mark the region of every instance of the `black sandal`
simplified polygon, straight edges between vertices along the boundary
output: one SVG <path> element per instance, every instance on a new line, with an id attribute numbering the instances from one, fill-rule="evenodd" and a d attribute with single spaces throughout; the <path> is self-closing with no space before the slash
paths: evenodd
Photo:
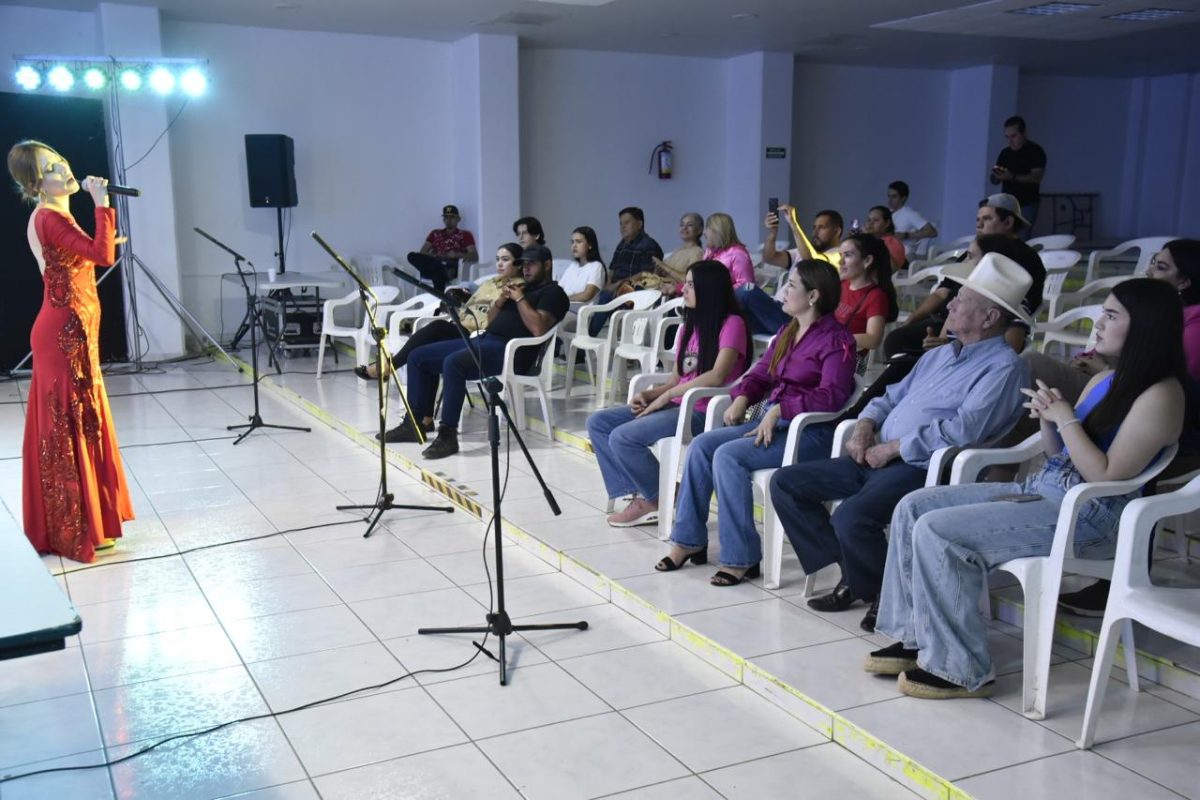
<path id="1" fill-rule="evenodd" d="M 665 572 L 676 571 L 690 561 L 696 565 L 702 565 L 707 564 L 708 558 L 707 548 L 696 551 L 686 554 L 681 562 L 675 562 L 669 555 L 662 558 L 655 566 L 656 571 Z"/>
<path id="2" fill-rule="evenodd" d="M 710 584 L 716 586 L 734 586 L 751 579 L 760 577 L 761 573 L 761 568 L 759 564 L 755 564 L 748 568 L 742 576 L 738 577 L 728 572 L 721 570 L 714 574 L 710 580 Z"/>
<path id="3" fill-rule="evenodd" d="M 367 366 L 356 366 L 354 369 L 354 374 L 361 379 L 365 381 L 373 381 L 377 379 L 369 375 L 368 368 Z"/>

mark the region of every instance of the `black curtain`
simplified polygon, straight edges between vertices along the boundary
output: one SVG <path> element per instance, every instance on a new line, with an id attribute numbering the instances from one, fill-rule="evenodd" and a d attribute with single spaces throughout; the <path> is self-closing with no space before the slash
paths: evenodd
<path id="1" fill-rule="evenodd" d="M 108 151 L 102 102 L 98 99 L 0 92 L 0 145 L 5 153 L 18 141 L 28 138 L 44 141 L 70 161 L 74 173 L 81 181 L 85 175 L 109 176 Z M 12 370 L 29 351 L 29 334 L 42 302 L 43 284 L 36 261 L 28 246 L 27 228 L 32 208 L 23 203 L 6 170 L 3 174 L 5 190 L 0 192 L 0 250 L 7 262 L 0 276 L 0 371 Z M 124 305 L 123 276 L 119 269 L 99 286 L 102 311 L 100 350 L 101 361 L 124 361 L 128 359 Z M 80 226 L 91 235 L 94 227 L 91 201 L 82 191 L 72 199 L 72 212 Z M 97 278 L 104 274 L 105 269 L 98 269 Z"/>

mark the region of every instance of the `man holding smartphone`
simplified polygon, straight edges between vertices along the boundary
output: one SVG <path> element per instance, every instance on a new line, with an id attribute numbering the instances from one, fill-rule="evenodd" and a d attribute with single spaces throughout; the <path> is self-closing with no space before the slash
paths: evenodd
<path id="1" fill-rule="evenodd" d="M 1000 184 L 1003 192 L 1015 196 L 1021 206 L 1021 215 L 1029 223 L 1021 235 L 1021 239 L 1028 239 L 1036 220 L 1040 203 L 1040 185 L 1044 176 L 1047 159 L 1044 149 L 1027 138 L 1025 120 L 1019 116 L 1012 116 L 1004 122 L 1004 131 L 1008 146 L 1001 151 L 991 169 L 990 180 L 992 184 Z"/>

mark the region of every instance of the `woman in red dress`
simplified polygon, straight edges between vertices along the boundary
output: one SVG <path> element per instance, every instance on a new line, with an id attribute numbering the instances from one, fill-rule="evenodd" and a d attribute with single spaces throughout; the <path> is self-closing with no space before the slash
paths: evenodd
<path id="1" fill-rule="evenodd" d="M 87 562 L 121 535 L 121 522 L 134 518 L 100 368 L 98 346 L 100 311 L 94 268 L 115 262 L 115 210 L 109 207 L 107 180 L 88 176 L 82 184 L 95 204 L 95 238 L 90 238 L 76 224 L 69 210 L 69 197 L 81 189 L 67 161 L 49 146 L 35 141 L 22 141 L 8 153 L 7 166 L 26 200 L 37 204 L 28 224 L 28 241 L 42 271 L 45 288 L 43 303 L 32 330 L 33 374 L 29 389 L 23 450 L 23 496 L 25 533 L 37 550 Z"/>

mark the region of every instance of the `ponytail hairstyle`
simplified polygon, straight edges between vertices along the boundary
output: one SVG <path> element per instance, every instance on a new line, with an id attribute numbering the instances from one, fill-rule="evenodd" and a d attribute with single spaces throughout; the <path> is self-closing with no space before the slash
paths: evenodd
<path id="1" fill-rule="evenodd" d="M 894 322 L 898 318 L 899 306 L 896 291 L 892 282 L 891 257 L 886 245 L 881 239 L 866 233 L 857 233 L 849 236 L 845 241 L 851 242 L 863 258 L 871 256 L 871 264 L 866 270 L 874 281 L 886 294 L 889 305 L 889 311 L 886 318 L 887 322 Z"/>
<path id="2" fill-rule="evenodd" d="M 1111 294 L 1128 313 L 1130 320 L 1128 332 L 1115 366 L 1111 386 L 1108 392 L 1083 421 L 1083 427 L 1093 441 L 1099 441 L 1111 433 L 1124 420 L 1134 402 L 1144 391 L 1164 379 L 1174 377 L 1186 388 L 1189 382 L 1183 347 L 1183 305 L 1178 292 L 1166 282 L 1148 278 L 1134 278 L 1113 286 Z"/>
<path id="3" fill-rule="evenodd" d="M 720 348 L 719 343 L 720 331 L 730 315 L 741 315 L 741 308 L 735 294 L 730 271 L 723 263 L 713 260 L 700 260 L 688 267 L 694 287 L 696 302 L 694 308 L 681 307 L 680 311 L 684 322 L 683 329 L 678 340 L 681 348 L 686 347 L 694 332 L 698 333 L 699 345 L 697 374 L 712 370 Z M 745 326 L 749 341 L 749 327 Z M 675 369 L 679 370 L 678 360 Z"/>
<path id="4" fill-rule="evenodd" d="M 792 268 L 796 273 L 803 291 L 818 291 L 818 297 L 814 307 L 820 318 L 833 313 L 841 302 L 841 283 L 837 270 L 828 262 L 815 259 L 804 259 L 796 263 Z M 769 368 L 769 374 L 775 376 L 778 365 L 789 349 L 799 327 L 799 321 L 793 318 L 775 335 Z M 785 273 L 784 280 L 788 279 Z"/>

